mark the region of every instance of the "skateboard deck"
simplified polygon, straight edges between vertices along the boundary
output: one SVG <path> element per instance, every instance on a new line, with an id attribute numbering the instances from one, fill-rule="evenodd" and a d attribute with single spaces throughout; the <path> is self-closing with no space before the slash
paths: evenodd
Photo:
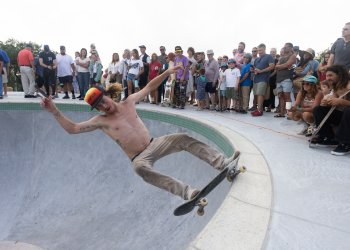
<path id="1" fill-rule="evenodd" d="M 164 97 L 164 102 L 165 104 L 169 104 L 169 105 L 171 104 L 171 100 L 172 88 L 173 83 L 166 82 L 165 86 Z"/>
<path id="2" fill-rule="evenodd" d="M 197 214 L 201 216 L 204 214 L 204 208 L 208 203 L 206 196 L 217 186 L 226 178 L 231 182 L 235 179 L 238 174 L 246 171 L 245 167 L 241 167 L 240 169 L 236 169 L 238 163 L 239 157 L 239 151 L 238 156 L 210 182 L 192 199 L 186 202 L 178 207 L 174 210 L 174 215 L 179 216 L 184 215 L 190 212 L 197 206 L 198 206 Z"/>
<path id="3" fill-rule="evenodd" d="M 38 87 L 37 92 L 41 97 L 48 97 L 48 95 L 40 88 L 39 89 Z"/>

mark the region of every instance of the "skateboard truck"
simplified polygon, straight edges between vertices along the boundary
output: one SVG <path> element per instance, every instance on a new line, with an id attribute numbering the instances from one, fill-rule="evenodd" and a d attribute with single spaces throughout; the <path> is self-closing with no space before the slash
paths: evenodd
<path id="1" fill-rule="evenodd" d="M 246 172 L 246 167 L 244 166 L 242 166 L 238 169 L 240 170 L 236 170 L 235 168 L 228 171 L 227 176 L 226 176 L 228 181 L 230 182 L 234 182 L 233 181 L 237 174 L 238 175 L 239 173 L 243 173 Z"/>
<path id="2" fill-rule="evenodd" d="M 199 216 L 203 216 L 204 214 L 204 208 L 208 203 L 208 199 L 205 197 L 204 197 L 200 199 L 196 205 L 200 208 L 197 209 L 197 213 Z"/>

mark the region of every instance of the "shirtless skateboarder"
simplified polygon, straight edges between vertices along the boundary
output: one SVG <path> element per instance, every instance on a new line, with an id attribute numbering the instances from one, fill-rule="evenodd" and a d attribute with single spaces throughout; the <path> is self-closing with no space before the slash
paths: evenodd
<path id="1" fill-rule="evenodd" d="M 216 169 L 220 171 L 233 161 L 237 154 L 227 158 L 221 153 L 207 145 L 191 137 L 184 133 L 180 133 L 167 135 L 157 138 L 151 138 L 149 132 L 136 112 L 135 104 L 143 99 L 153 90 L 157 89 L 160 84 L 171 74 L 181 70 L 181 65 L 167 70 L 159 76 L 150 81 L 142 90 L 129 96 L 126 100 L 118 103 L 114 102 L 110 97 L 106 96 L 104 89 L 97 87 L 90 88 L 85 96 L 85 101 L 91 106 L 91 110 L 95 108 L 104 113 L 96 116 L 87 121 L 76 123 L 67 118 L 55 105 L 51 97 L 42 97 L 41 106 L 52 114 L 60 125 L 70 134 L 75 134 L 93 131 L 93 130 L 100 129 L 112 138 L 122 149 L 130 159 L 137 174 L 142 177 L 145 182 L 165 190 L 186 200 L 193 198 L 200 191 L 180 181 L 156 171 L 153 167 L 154 162 L 166 155 L 184 150 L 205 161 Z"/>

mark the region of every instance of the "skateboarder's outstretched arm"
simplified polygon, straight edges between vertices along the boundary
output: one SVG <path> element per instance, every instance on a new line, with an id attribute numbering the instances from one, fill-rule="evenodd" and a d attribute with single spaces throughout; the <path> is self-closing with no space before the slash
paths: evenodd
<path id="1" fill-rule="evenodd" d="M 135 102 L 135 103 L 140 101 L 152 91 L 158 88 L 158 87 L 170 74 L 178 72 L 176 71 L 182 67 L 180 66 L 176 66 L 168 69 L 160 75 L 155 78 L 148 83 L 143 89 L 138 92 L 131 95 L 127 98 L 127 100 L 131 100 Z"/>
<path id="2" fill-rule="evenodd" d="M 61 126 L 63 128 L 69 133 L 72 134 L 76 134 L 80 133 L 89 132 L 97 129 L 102 127 L 102 125 L 99 120 L 99 116 L 96 116 L 87 121 L 79 123 L 75 123 L 65 116 L 64 115 L 56 106 L 53 101 L 51 96 L 49 97 L 42 97 L 41 104 L 42 107 L 51 113 L 52 113 L 55 118 Z"/>

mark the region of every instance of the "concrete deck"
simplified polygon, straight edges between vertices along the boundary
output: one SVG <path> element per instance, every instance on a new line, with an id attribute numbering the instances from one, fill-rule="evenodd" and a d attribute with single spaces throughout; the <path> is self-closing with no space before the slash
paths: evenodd
<path id="1" fill-rule="evenodd" d="M 28 111 L 0 112 L 1 128 L 5 123 L 7 133 L 1 132 L 0 150 L 16 149 L 20 152 L 26 152 L 35 145 L 35 168 L 27 172 L 21 170 L 31 158 L 20 154 L 1 156 L 1 162 L 16 162 L 18 169 L 2 164 L 1 171 L 8 174 L 1 178 L 0 200 L 7 204 L 7 211 L 1 213 L 0 240 L 17 240 L 37 245 L 45 249 L 95 249 L 148 249 L 266 249 L 349 249 L 350 195 L 350 158 L 333 156 L 325 149 L 308 149 L 307 138 L 295 134 L 302 128 L 296 122 L 273 118 L 273 113 L 258 118 L 234 113 L 197 112 L 190 108 L 178 110 L 147 104 L 139 104 L 138 109 L 189 118 L 213 127 L 229 138 L 236 149 L 242 151 L 241 164 L 248 166 L 248 172 L 240 177 L 231 188 L 224 184 L 210 199 L 216 203 L 204 218 L 191 214 L 180 219 L 172 216 L 172 211 L 180 202 L 177 198 L 145 185 L 136 177 L 130 168 L 124 168 L 128 163 L 114 144 L 107 139 L 97 150 L 88 150 L 102 135 L 79 135 L 75 137 L 65 135 L 45 112 L 30 112 L 23 122 Z M 184 152 L 158 163 L 165 171 L 195 185 L 202 185 L 215 174 L 208 166 L 205 172 L 201 171 L 202 165 Z M 155 136 L 169 132 L 184 131 L 183 128 L 146 121 L 147 125 Z M 28 102 L 20 94 L 14 93 L 0 102 Z M 95 153 L 111 157 L 110 161 L 93 163 Z M 75 120 L 87 118 L 88 114 L 67 113 Z M 179 162 L 184 162 L 192 167 L 179 170 Z M 22 146 L 21 136 L 26 136 L 29 142 Z M 118 157 L 118 168 L 108 166 L 115 164 L 114 157 Z M 45 126 L 39 126 L 38 120 L 46 120 Z M 42 231 L 50 232 L 50 239 L 46 238 Z M 18 135 L 8 135 L 12 128 Z M 197 172 L 204 173 L 194 180 Z M 198 136 L 201 140 L 212 143 L 205 138 Z M 132 194 L 125 200 L 125 192 Z M 57 238 L 57 231 L 65 234 Z M 147 206 L 148 200 L 152 200 L 152 206 Z M 117 214 L 116 207 L 124 212 Z M 132 190 L 125 182 L 132 183 Z M 28 128 L 23 124 L 32 124 Z M 72 147 L 80 149 L 75 152 Z M 73 103 L 82 102 L 69 100 Z M 152 239 L 149 244 L 146 239 Z M 30 102 L 39 102 L 34 99 Z"/>

